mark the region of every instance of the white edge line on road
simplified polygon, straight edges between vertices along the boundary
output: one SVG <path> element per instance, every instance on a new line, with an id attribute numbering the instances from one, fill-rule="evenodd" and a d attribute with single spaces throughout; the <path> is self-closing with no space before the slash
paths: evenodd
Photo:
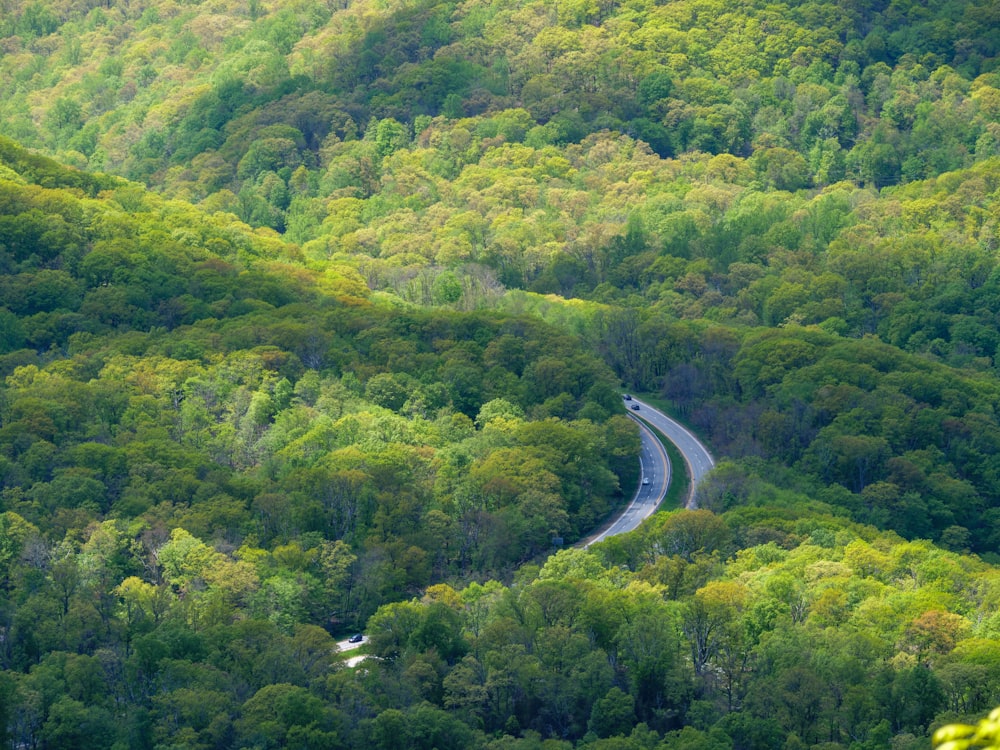
<path id="1" fill-rule="evenodd" d="M 643 491 L 644 486 L 641 481 L 645 473 L 642 455 L 644 448 L 639 452 L 640 470 L 640 482 L 630 502 L 620 514 L 604 528 L 601 533 L 586 540 L 575 543 L 585 549 L 592 545 L 620 532 L 612 533 L 616 526 L 627 516 L 639 510 L 639 498 Z M 662 485 L 663 489 L 650 511 L 643 516 L 643 521 L 659 508 L 666 496 L 672 476 L 672 469 L 670 460 L 665 448 L 656 433 L 644 422 L 638 419 L 633 414 L 628 414 L 645 433 L 658 449 L 665 465 L 664 473 L 666 480 Z"/>
<path id="2" fill-rule="evenodd" d="M 696 457 L 698 461 L 697 467 L 702 474 L 714 467 L 715 463 L 714 459 L 706 447 L 697 436 L 681 423 L 647 403 L 633 397 L 633 400 L 649 412 L 665 420 L 692 442 L 697 448 L 701 455 Z M 685 507 L 689 509 L 695 509 L 695 493 L 697 485 L 695 478 L 695 467 L 687 454 L 677 442 L 670 440 L 677 448 L 687 465 L 691 481 L 688 498 Z M 636 415 L 628 415 L 634 418 L 639 418 L 655 427 L 650 419 L 641 413 Z M 703 469 L 701 458 L 707 459 L 708 469 Z"/>

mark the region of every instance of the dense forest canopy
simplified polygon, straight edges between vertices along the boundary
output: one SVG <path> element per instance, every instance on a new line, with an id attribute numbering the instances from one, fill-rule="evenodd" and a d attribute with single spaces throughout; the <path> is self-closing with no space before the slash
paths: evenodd
<path id="1" fill-rule="evenodd" d="M 976 719 L 1000 701 L 998 574 L 1000 559 L 1000 237 L 1000 11 L 992 0 L 857 3 L 564 0 L 366 1 L 0 0 L 0 740 L 13 748 L 487 748 L 491 750 L 924 749 L 935 726 Z M 582 550 L 553 547 L 578 542 L 620 506 L 638 480 L 638 432 L 621 407 L 621 388 L 645 392 L 696 428 L 721 460 L 697 494 L 700 510 L 659 513 L 636 532 Z M 362 665 L 348 668 L 334 638 L 366 629 Z"/>

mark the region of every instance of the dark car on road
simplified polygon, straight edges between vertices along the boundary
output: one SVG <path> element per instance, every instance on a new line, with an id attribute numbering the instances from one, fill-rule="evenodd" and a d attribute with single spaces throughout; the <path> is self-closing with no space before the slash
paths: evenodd
<path id="1" fill-rule="evenodd" d="M 349 643 L 357 643 L 362 642 L 364 638 L 363 634 L 356 634 L 351 636 L 348 640 Z"/>

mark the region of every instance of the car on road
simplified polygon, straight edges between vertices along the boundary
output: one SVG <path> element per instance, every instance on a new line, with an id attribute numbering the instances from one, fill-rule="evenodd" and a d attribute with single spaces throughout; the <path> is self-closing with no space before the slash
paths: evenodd
<path id="1" fill-rule="evenodd" d="M 648 485 L 650 484 L 650 480 L 648 477 L 644 477 L 642 480 L 642 484 L 644 485 Z"/>
<path id="2" fill-rule="evenodd" d="M 624 394 L 623 399 L 627 401 L 631 401 L 632 400 L 632 396 L 629 394 Z"/>
<path id="3" fill-rule="evenodd" d="M 359 633 L 351 636 L 348 640 L 349 643 L 361 643 L 364 639 L 364 635 Z"/>
<path id="4" fill-rule="evenodd" d="M 640 408 L 639 404 L 634 403 L 629 407 L 633 410 L 637 410 L 636 411 L 640 410 Z"/>

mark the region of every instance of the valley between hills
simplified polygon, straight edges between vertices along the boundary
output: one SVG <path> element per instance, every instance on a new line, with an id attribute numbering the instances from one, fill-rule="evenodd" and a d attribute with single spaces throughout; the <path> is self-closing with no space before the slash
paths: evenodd
<path id="1" fill-rule="evenodd" d="M 721 2 L 709 0 L 0 0 L 0 745 L 13 748 L 513 750 L 926 750 L 942 725 L 975 724 L 1000 702 L 1000 92 L 1000 13 L 994 0 Z M 701 478 L 689 503 L 678 480 L 658 510 L 632 530 L 583 545 L 644 488 L 638 416 L 655 408 L 679 421 L 712 452 L 701 466 L 667 445 L 674 472 Z M 363 632 L 360 652 L 341 652 L 336 642 Z"/>

